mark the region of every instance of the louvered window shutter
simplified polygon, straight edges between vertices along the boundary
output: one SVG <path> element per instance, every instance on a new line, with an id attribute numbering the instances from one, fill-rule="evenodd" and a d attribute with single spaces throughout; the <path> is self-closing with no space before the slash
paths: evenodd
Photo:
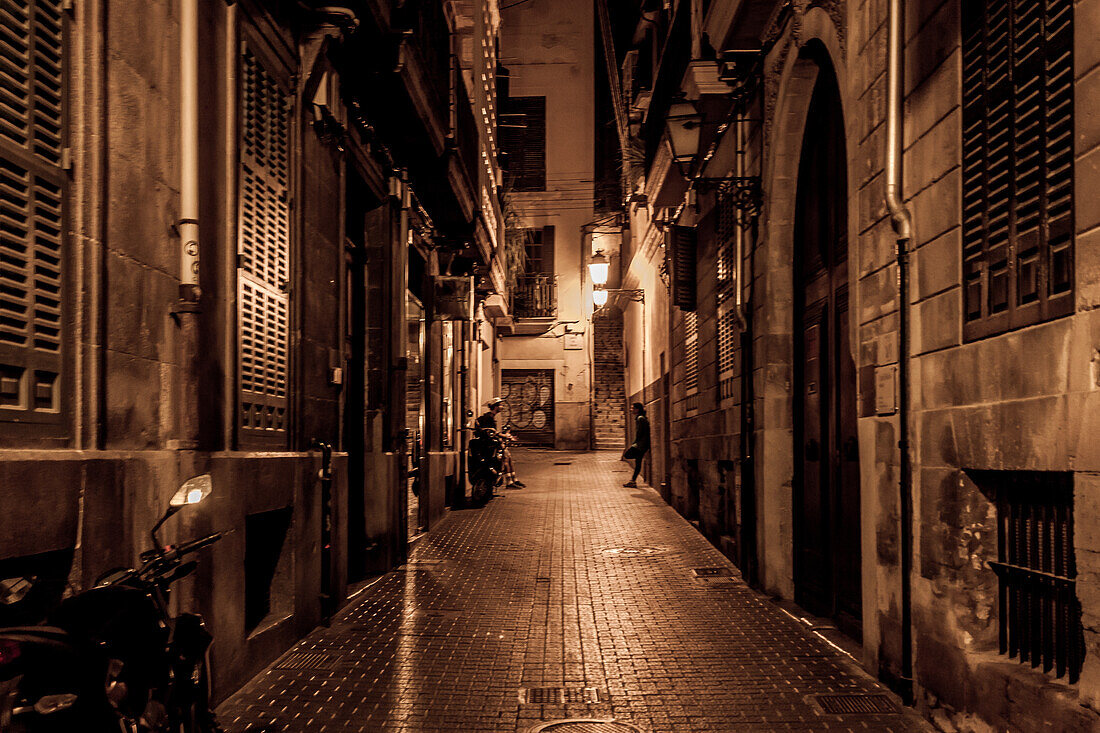
<path id="1" fill-rule="evenodd" d="M 242 58 L 241 89 L 241 128 L 239 182 L 238 289 L 240 425 L 242 441 L 261 436 L 285 444 L 287 430 L 290 236 L 288 193 L 290 96 L 287 91 L 248 48 Z"/>
<path id="2" fill-rule="evenodd" d="M 505 98 L 501 103 L 500 138 L 508 180 L 516 191 L 546 191 L 546 99 L 542 96 Z"/>
<path id="3" fill-rule="evenodd" d="M 696 304 L 696 233 L 694 228 L 674 225 L 668 228 L 668 245 L 670 256 L 672 276 L 671 284 L 673 304 L 685 311 L 694 311 Z"/>
<path id="4" fill-rule="evenodd" d="M 1073 312 L 1073 221 L 1072 188 L 1073 129 L 1072 0 L 989 0 L 967 4 L 963 21 L 963 157 L 962 180 L 965 334 L 968 339 L 984 337 Z"/>
<path id="5" fill-rule="evenodd" d="M 698 335 L 697 314 L 692 311 L 684 313 L 683 318 L 685 354 L 684 361 L 684 383 L 687 394 L 697 393 L 698 387 Z"/>
<path id="6" fill-rule="evenodd" d="M 62 378 L 65 341 L 64 323 L 66 250 L 64 209 L 67 176 L 62 168 L 64 137 L 64 48 L 65 17 L 59 0 L 27 0 L 0 4 L 0 46 L 4 47 L 0 59 L 0 422 L 63 424 Z"/>

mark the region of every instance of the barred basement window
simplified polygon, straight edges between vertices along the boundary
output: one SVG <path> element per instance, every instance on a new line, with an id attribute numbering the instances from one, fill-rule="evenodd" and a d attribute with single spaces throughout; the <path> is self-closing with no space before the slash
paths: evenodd
<path id="1" fill-rule="evenodd" d="M 963 23 L 963 137 L 962 198 L 965 337 L 971 340 L 1072 313 L 1073 309 L 1073 42 L 1073 0 L 981 0 L 965 4 Z"/>
<path id="2" fill-rule="evenodd" d="M 238 291 L 239 363 L 239 425 L 243 442 L 265 437 L 267 442 L 285 445 L 287 432 L 290 236 L 288 193 L 289 173 L 290 94 L 255 54 L 247 47 L 242 58 L 240 169 L 239 176 Z"/>
<path id="3" fill-rule="evenodd" d="M 1075 589 L 1076 570 L 1073 531 L 1073 481 L 1071 472 L 997 471 L 993 480 L 998 522 L 998 561 L 991 564 L 999 579 L 999 637 L 1001 653 L 1073 683 L 1079 678 L 1084 655 L 1084 645 L 1080 606 Z"/>
<path id="4" fill-rule="evenodd" d="M 684 382 L 686 393 L 686 409 L 690 411 L 698 408 L 698 337 L 697 316 L 695 311 L 683 313 L 684 343 L 685 352 L 684 363 Z"/>
<path id="5" fill-rule="evenodd" d="M 2 5 L 3 21 L 0 25 L 0 182 L 0 422 L 17 423 L 20 437 L 54 434 L 63 426 L 63 383 L 66 334 L 64 328 L 66 247 L 65 238 L 65 205 L 67 177 L 63 169 L 65 102 L 64 40 L 66 20 L 60 0 L 25 0 Z M 40 426 L 32 431 L 28 424 Z"/>

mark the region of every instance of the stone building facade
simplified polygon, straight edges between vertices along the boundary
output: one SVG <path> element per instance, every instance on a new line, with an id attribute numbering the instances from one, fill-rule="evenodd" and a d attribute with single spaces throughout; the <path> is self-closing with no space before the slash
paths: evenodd
<path id="1" fill-rule="evenodd" d="M 447 319 L 447 286 L 469 293 L 469 306 L 503 290 L 503 274 L 495 256 L 500 239 L 499 169 L 488 145 L 496 88 L 475 90 L 461 71 L 456 38 L 465 27 L 479 29 L 470 46 L 478 68 L 496 68 L 496 3 L 328 3 L 172 0 L 126 3 L 32 0 L 4 21 L 5 42 L 15 43 L 26 65 L 2 70 L 5 88 L 23 93 L 0 128 L 4 226 L 0 339 L 0 488 L 0 576 L 37 575 L 86 589 L 104 570 L 134 563 L 166 501 L 186 477 L 209 472 L 215 487 L 210 499 L 166 524 L 166 541 L 184 540 L 212 530 L 234 530 L 204 556 L 173 602 L 204 614 L 215 637 L 212 656 L 216 697 L 226 696 L 343 604 L 362 580 L 402 562 L 406 554 L 409 479 L 418 481 L 418 531 L 463 500 L 460 426 L 478 395 L 479 336 L 467 321 Z M 427 428 L 417 452 L 406 441 L 410 364 L 416 363 Z M 412 292 L 424 308 L 424 330 L 415 354 L 407 339 L 407 302 Z M 318 476 L 331 468 L 331 486 Z"/>
<path id="2" fill-rule="evenodd" d="M 909 696 L 944 730 L 1094 730 L 1099 724 L 1097 552 L 1097 347 L 1096 309 L 1097 213 L 1088 203 L 1100 156 L 1096 114 L 1100 45 L 1094 34 L 1100 6 L 1092 0 L 996 3 L 937 1 L 899 3 L 900 44 L 889 43 L 891 1 L 795 2 L 682 0 L 664 7 L 644 5 L 632 42 L 620 50 L 624 91 L 642 161 L 635 166 L 622 259 L 623 286 L 645 289 L 645 302 L 626 308 L 627 392 L 648 403 L 655 434 L 648 481 L 734 560 L 748 579 L 770 593 L 793 601 L 862 644 L 862 663 Z M 890 49 L 900 48 L 901 201 L 910 218 L 910 233 L 887 202 Z"/>

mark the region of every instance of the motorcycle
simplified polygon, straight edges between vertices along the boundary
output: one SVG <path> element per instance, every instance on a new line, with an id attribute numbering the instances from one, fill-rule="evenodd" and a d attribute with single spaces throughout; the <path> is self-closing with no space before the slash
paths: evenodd
<path id="1" fill-rule="evenodd" d="M 63 599 L 40 625 L 0 628 L 0 730 L 26 733 L 74 731 L 213 733 L 221 730 L 209 708 L 210 696 L 207 652 L 212 639 L 200 615 L 185 612 L 172 617 L 169 607 L 171 585 L 195 571 L 198 562 L 188 556 L 222 539 L 220 531 L 177 546 L 161 546 L 156 534 L 166 520 L 185 507 L 201 502 L 212 490 L 211 476 L 203 475 L 187 480 L 170 500 L 169 507 L 150 532 L 154 549 L 141 553 L 139 568 L 114 568 L 99 577 L 92 588 Z M 36 578 L 11 578 L 0 581 L 0 605 L 20 604 L 34 586 Z"/>
<path id="2" fill-rule="evenodd" d="M 476 427 L 468 445 L 467 462 L 467 471 L 471 484 L 472 502 L 479 507 L 486 504 L 492 495 L 493 488 L 499 484 L 502 478 L 504 458 L 504 440 L 498 432 L 490 428 Z"/>

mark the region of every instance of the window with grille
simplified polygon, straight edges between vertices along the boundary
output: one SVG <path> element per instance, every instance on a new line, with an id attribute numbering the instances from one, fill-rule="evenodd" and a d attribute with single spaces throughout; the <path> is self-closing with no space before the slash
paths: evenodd
<path id="1" fill-rule="evenodd" d="M 65 17 L 60 0 L 25 0 L 2 5 L 0 72 L 0 423 L 62 425 L 65 334 L 64 327 L 66 249 L 64 212 L 67 176 L 64 170 L 64 49 Z"/>
<path id="2" fill-rule="evenodd" d="M 238 292 L 240 427 L 242 440 L 264 436 L 284 444 L 287 430 L 290 236 L 288 191 L 290 97 L 285 87 L 250 48 L 242 55 L 241 92 L 241 127 L 239 181 Z"/>
<path id="3" fill-rule="evenodd" d="M 735 204 L 736 187 L 733 181 L 725 181 L 718 187 L 715 210 L 715 229 L 717 248 L 716 294 L 717 300 L 717 360 L 719 391 L 719 399 L 733 398 L 736 339 L 736 315 L 734 311 L 735 288 L 741 286 L 736 281 L 736 228 L 740 225 Z"/>
<path id="4" fill-rule="evenodd" d="M 666 245 L 671 273 L 671 295 L 673 304 L 685 311 L 694 311 L 696 307 L 696 245 L 697 241 L 696 230 L 692 227 L 673 225 L 666 230 Z"/>
<path id="5" fill-rule="evenodd" d="M 970 340 L 1068 314 L 1073 310 L 1073 5 L 1071 0 L 984 0 L 965 4 L 963 23 L 963 147 L 962 194 L 965 336 Z"/>
<path id="6" fill-rule="evenodd" d="M 501 150 L 503 154 L 503 166 L 506 170 L 508 180 L 515 191 L 546 191 L 546 100 L 544 96 L 506 97 L 500 101 L 501 111 L 499 125 Z"/>
<path id="7" fill-rule="evenodd" d="M 999 579 L 999 636 L 1001 653 L 1073 683 L 1079 678 L 1084 655 L 1084 646 L 1080 604 L 1075 589 L 1076 568 L 1073 532 L 1073 478 L 1069 472 L 998 471 L 993 479 L 998 523 L 998 561 L 991 563 Z"/>
<path id="8" fill-rule="evenodd" d="M 698 403 L 698 333 L 697 314 L 693 311 L 683 313 L 684 345 L 684 382 L 686 394 L 686 409 L 690 410 L 697 409 Z"/>

